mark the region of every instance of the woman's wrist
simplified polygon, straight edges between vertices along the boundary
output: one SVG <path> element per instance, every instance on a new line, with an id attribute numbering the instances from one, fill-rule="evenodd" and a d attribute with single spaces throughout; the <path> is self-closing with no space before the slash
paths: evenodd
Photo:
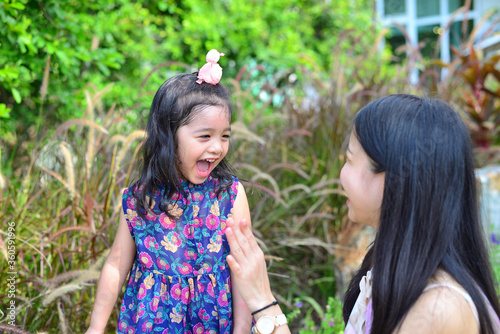
<path id="1" fill-rule="evenodd" d="M 256 322 L 259 318 L 266 316 L 270 317 L 277 316 L 283 314 L 283 313 L 279 305 L 277 304 L 259 312 L 252 316 Z"/>
<path id="2" fill-rule="evenodd" d="M 272 294 L 265 299 L 261 299 L 260 303 L 255 308 L 251 308 L 251 314 L 254 320 L 256 321 L 262 317 L 266 316 L 271 317 L 277 316 L 283 314 L 278 302 Z"/>
<path id="3" fill-rule="evenodd" d="M 247 304 L 252 314 L 271 304 L 276 300 L 272 294 L 271 294 L 264 297 L 254 298 L 253 302 L 249 300 Z"/>
<path id="4" fill-rule="evenodd" d="M 259 313 L 275 305 L 277 305 L 280 303 L 276 300 L 274 300 L 274 301 L 261 308 L 258 309 L 252 312 L 251 315 L 254 316 L 258 313 Z"/>

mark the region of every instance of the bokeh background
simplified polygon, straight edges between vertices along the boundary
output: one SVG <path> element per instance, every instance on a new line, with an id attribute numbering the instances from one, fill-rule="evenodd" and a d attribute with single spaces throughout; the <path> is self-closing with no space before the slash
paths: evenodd
<path id="1" fill-rule="evenodd" d="M 223 69 L 223 83 L 232 91 L 235 113 L 229 159 L 247 188 L 255 234 L 265 251 L 275 295 L 288 315 L 293 333 L 342 333 L 341 300 L 345 285 L 373 237 L 373 231 L 346 220 L 345 197 L 338 180 L 352 118 L 359 109 L 373 99 L 393 93 L 409 93 L 442 98 L 452 103 L 470 129 L 478 171 L 500 163 L 500 65 L 499 5 L 491 0 L 378 0 L 212 0 L 206 1 L 184 0 L 153 1 L 109 0 L 0 0 L 0 132 L 1 136 L 0 203 L 0 309 L 4 314 L 13 299 L 16 307 L 14 327 L 6 316 L 0 317 L 0 333 L 83 333 L 88 325 L 99 274 L 116 232 L 122 191 L 134 180 L 149 109 L 154 93 L 166 79 L 178 73 L 194 72 L 204 64 L 206 52 L 213 48 L 225 53 L 219 62 Z M 500 273 L 500 250 L 492 221 L 484 221 L 491 245 L 491 258 L 497 278 Z M 9 295 L 8 284 L 11 239 L 15 244 L 15 297 Z M 485 174 L 494 189 L 500 189 L 500 171 Z M 108 333 L 116 331 L 119 301 L 108 324 Z"/>

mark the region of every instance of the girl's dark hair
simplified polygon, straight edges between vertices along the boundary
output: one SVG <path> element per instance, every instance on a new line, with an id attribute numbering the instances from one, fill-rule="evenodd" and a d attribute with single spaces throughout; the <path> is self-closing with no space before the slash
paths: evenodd
<path id="1" fill-rule="evenodd" d="M 165 190 L 160 205 L 160 209 L 168 214 L 167 205 L 175 191 L 183 192 L 180 183 L 181 176 L 178 172 L 177 167 L 178 158 L 177 153 L 177 132 L 180 127 L 190 123 L 200 110 L 209 106 L 219 106 L 227 110 L 230 122 L 232 118 L 233 108 L 228 90 L 221 84 L 196 83 L 197 73 L 176 75 L 163 83 L 155 94 L 150 111 L 147 126 L 147 138 L 143 146 L 143 163 L 139 177 L 133 188 L 133 195 L 137 199 L 138 213 L 144 220 L 147 209 L 150 205 L 148 196 L 158 189 L 159 185 L 165 185 Z M 221 182 L 217 192 L 227 189 L 232 185 L 232 170 L 225 157 L 212 172 L 212 176 Z"/>
<path id="2" fill-rule="evenodd" d="M 408 95 L 391 95 L 372 102 L 358 112 L 354 120 L 354 133 L 372 162 L 374 173 L 385 172 L 385 183 L 378 232 L 360 268 L 351 281 L 344 299 L 343 316 L 346 324 L 360 291 L 359 282 L 370 268 L 373 274 L 372 289 L 373 315 L 372 334 L 391 333 L 399 328 L 408 312 L 422 293 L 428 281 L 438 268 L 446 271 L 469 293 L 478 311 L 481 333 L 494 333 L 481 290 L 488 299 L 496 313 L 500 317 L 500 307 L 496 296 L 483 228 L 479 218 L 475 178 L 470 136 L 463 122 L 451 106 L 444 101 Z"/>

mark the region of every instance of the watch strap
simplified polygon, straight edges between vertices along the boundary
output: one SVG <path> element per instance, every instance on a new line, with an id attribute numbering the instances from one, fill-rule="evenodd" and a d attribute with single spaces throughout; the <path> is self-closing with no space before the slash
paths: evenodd
<path id="1" fill-rule="evenodd" d="M 276 315 L 275 320 L 276 326 L 279 326 L 287 324 L 287 319 L 285 315 L 286 314 L 281 314 L 277 316 Z"/>

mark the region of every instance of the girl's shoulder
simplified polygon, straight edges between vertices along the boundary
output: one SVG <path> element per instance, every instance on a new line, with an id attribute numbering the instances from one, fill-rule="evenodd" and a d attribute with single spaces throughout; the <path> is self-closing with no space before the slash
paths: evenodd
<path id="1" fill-rule="evenodd" d="M 475 306 L 466 290 L 448 274 L 442 270 L 438 270 L 435 275 L 431 278 L 426 288 L 407 314 L 402 324 L 400 333 L 479 333 L 479 324 L 477 318 L 477 312 Z"/>
<path id="2" fill-rule="evenodd" d="M 133 211 L 138 209 L 137 205 L 140 200 L 141 202 L 142 194 L 144 191 L 144 185 L 142 184 L 135 183 L 123 190 L 122 199 L 122 206 L 125 213 L 127 213 L 129 209 Z M 145 198 L 148 203 L 151 199 L 151 204 L 152 208 L 157 207 L 162 200 L 163 195 L 165 188 L 161 183 L 160 185 L 151 190 L 147 191 Z"/>

